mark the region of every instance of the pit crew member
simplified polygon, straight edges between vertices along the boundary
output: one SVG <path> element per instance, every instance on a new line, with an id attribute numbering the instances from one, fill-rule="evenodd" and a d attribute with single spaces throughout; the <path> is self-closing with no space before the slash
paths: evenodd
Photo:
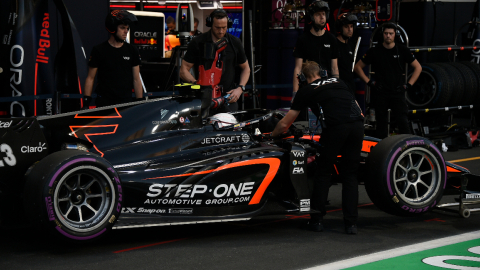
<path id="1" fill-rule="evenodd" d="M 88 108 L 92 98 L 91 97 L 95 77 L 98 71 L 97 85 L 96 89 L 97 97 L 95 101 L 96 106 L 105 106 L 118 104 L 132 101 L 132 89 L 134 89 L 136 99 L 143 99 L 142 87 L 139 70 L 140 58 L 138 50 L 133 46 L 125 42 L 129 29 L 129 25 L 138 20 L 134 14 L 124 10 L 114 10 L 107 15 L 105 23 L 106 28 L 110 35 L 109 39 L 93 48 L 89 60 L 89 68 L 87 77 L 85 83 L 85 88 L 83 104 L 83 108 Z"/>
<path id="2" fill-rule="evenodd" d="M 198 79 L 198 67 L 201 65 L 206 65 L 205 52 L 206 46 L 226 37 L 227 41 L 227 46 L 225 50 L 220 53 L 219 57 L 223 64 L 222 76 L 219 85 L 223 86 L 222 96 L 229 94 L 229 106 L 223 106 L 217 110 L 217 112 L 234 111 L 238 109 L 238 100 L 245 90 L 245 86 L 248 81 L 250 74 L 250 68 L 246 57 L 245 52 L 240 40 L 236 37 L 227 33 L 227 26 L 232 24 L 225 10 L 221 9 L 217 9 L 212 12 L 206 20 L 206 26 L 212 29 L 192 39 L 188 45 L 186 54 L 183 59 L 180 69 L 180 76 L 183 81 L 196 84 L 197 80 L 190 72 L 191 68 L 195 66 L 196 74 Z M 238 84 L 235 84 L 235 67 L 238 65 L 241 71 Z"/>
<path id="3" fill-rule="evenodd" d="M 312 61 L 308 61 L 302 65 L 302 71 L 307 80 L 308 84 L 299 90 L 288 113 L 278 123 L 271 135 L 275 137 L 286 131 L 294 121 L 302 109 L 309 107 L 313 110 L 319 106 L 323 109 L 326 124 L 323 128 L 320 141 L 322 148 L 320 155 L 316 160 L 318 167 L 315 176 L 314 189 L 312 197 L 312 208 L 320 211 L 320 214 L 311 214 L 311 218 L 307 225 L 308 229 L 315 231 L 323 231 L 323 217 L 326 213 L 325 207 L 331 182 L 331 175 L 337 155 L 341 155 L 341 166 L 339 170 L 342 181 L 342 205 L 346 234 L 357 234 L 357 222 L 358 186 L 357 173 L 360 161 L 360 154 L 364 135 L 363 118 L 361 110 L 347 86 L 340 79 L 328 77 L 318 64 Z"/>
<path id="4" fill-rule="evenodd" d="M 293 54 L 295 58 L 295 64 L 293 78 L 293 90 L 292 99 L 294 98 L 298 90 L 299 83 L 297 77 L 302 68 L 302 63 L 308 60 L 318 63 L 329 72 L 330 76 L 338 78 L 339 74 L 337 63 L 338 53 L 337 43 L 335 37 L 330 33 L 325 30 L 326 24 L 330 10 L 326 1 L 315 1 L 307 7 L 307 12 L 311 19 L 312 26 L 310 30 L 303 33 L 298 39 L 295 46 Z"/>
<path id="5" fill-rule="evenodd" d="M 353 66 L 355 46 L 355 42 L 349 39 L 352 37 L 357 25 L 358 19 L 354 14 L 348 13 L 341 13 L 335 22 L 335 27 L 337 34 L 337 41 L 339 53 L 338 58 L 338 66 L 340 79 L 347 84 L 353 95 L 355 95 L 355 88 L 353 72 L 352 70 Z"/>
<path id="6" fill-rule="evenodd" d="M 375 112 L 377 124 L 376 131 L 376 137 L 382 139 L 388 136 L 387 126 L 388 114 L 388 109 L 391 109 L 391 119 L 396 121 L 400 134 L 411 134 L 408 122 L 407 115 L 408 110 L 405 98 L 405 91 L 409 89 L 417 80 L 422 70 L 421 66 L 406 46 L 397 43 L 395 39 L 398 34 L 396 25 L 392 23 L 385 23 L 382 25 L 383 43 L 368 50 L 363 57 L 355 66 L 354 70 L 360 78 L 370 86 L 371 92 L 371 102 L 370 107 L 375 108 Z M 366 76 L 363 70 L 364 66 L 372 64 L 372 71 L 376 73 L 370 79 Z M 413 72 L 408 82 L 405 82 L 405 67 L 407 63 L 413 68 Z"/>

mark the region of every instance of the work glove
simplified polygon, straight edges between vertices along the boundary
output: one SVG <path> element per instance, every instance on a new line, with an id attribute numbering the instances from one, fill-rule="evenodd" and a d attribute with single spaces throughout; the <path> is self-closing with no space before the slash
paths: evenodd
<path id="1" fill-rule="evenodd" d="M 409 83 L 405 83 L 407 84 L 404 84 L 397 86 L 397 92 L 402 92 L 406 91 L 412 87 L 413 86 Z"/>

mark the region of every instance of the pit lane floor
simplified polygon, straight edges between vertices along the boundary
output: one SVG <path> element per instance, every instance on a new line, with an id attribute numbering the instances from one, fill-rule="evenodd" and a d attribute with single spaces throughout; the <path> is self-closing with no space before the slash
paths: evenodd
<path id="1" fill-rule="evenodd" d="M 114 230 L 111 234 L 99 241 L 92 244 L 58 244 L 32 228 L 22 227 L 2 229 L 0 244 L 0 269 L 243 269 L 302 269 L 313 267 L 379 252 L 457 235 L 474 232 L 480 230 L 480 212 L 473 213 L 468 219 L 460 218 L 458 214 L 436 210 L 417 217 L 406 218 L 389 215 L 377 209 L 370 201 L 362 185 L 360 189 L 358 235 L 346 235 L 343 230 L 343 224 L 341 208 L 341 185 L 336 185 L 331 187 L 330 196 L 331 203 L 325 222 L 325 231 L 320 233 L 312 232 L 300 229 L 308 217 L 304 216 L 278 216 L 231 223 L 221 223 Z M 472 149 L 443 153 L 446 161 L 472 159 L 458 162 L 458 164 L 470 169 L 472 173 L 480 175 L 480 146 Z M 454 201 L 452 196 L 445 196 L 441 203 Z M 400 269 L 404 269 L 401 264 L 396 266 Z"/>

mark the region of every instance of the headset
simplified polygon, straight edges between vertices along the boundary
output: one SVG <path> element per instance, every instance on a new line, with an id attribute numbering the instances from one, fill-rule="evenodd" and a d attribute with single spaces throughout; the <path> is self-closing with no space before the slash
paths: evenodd
<path id="1" fill-rule="evenodd" d="M 215 9 L 206 19 L 206 26 L 208 27 L 212 27 L 213 23 L 213 19 L 214 19 L 216 15 L 225 14 L 225 17 L 226 15 L 228 21 L 227 24 L 227 28 L 231 28 L 233 26 L 233 22 L 229 16 L 228 15 L 226 11 L 222 9 Z"/>
<path id="2" fill-rule="evenodd" d="M 351 13 L 343 13 L 338 16 L 336 21 L 335 22 L 335 29 L 338 35 L 343 33 L 343 26 L 345 25 L 352 24 L 354 33 L 357 27 L 358 20 L 357 16 Z"/>
<path id="3" fill-rule="evenodd" d="M 297 75 L 298 83 L 299 81 L 299 86 L 303 86 L 308 84 L 307 81 L 307 79 L 303 72 L 301 70 L 300 74 Z M 317 63 L 315 63 L 319 68 L 320 69 L 318 75 L 322 78 L 320 79 L 324 79 L 328 78 L 328 74 L 327 70 L 323 69 L 322 66 Z"/>
<path id="4" fill-rule="evenodd" d="M 326 14 L 326 20 L 330 19 L 329 18 L 329 16 L 330 10 L 327 2 L 320 0 L 319 0 L 312 2 L 307 8 L 307 12 L 309 16 L 311 21 L 313 22 L 315 21 L 314 16 L 315 13 L 319 11 L 324 10 Z"/>
<path id="5" fill-rule="evenodd" d="M 121 24 L 132 25 L 130 24 L 135 23 L 138 21 L 135 15 L 125 10 L 113 10 L 112 12 L 107 15 L 105 22 L 105 26 L 108 32 L 115 34 L 117 30 L 117 26 Z"/>

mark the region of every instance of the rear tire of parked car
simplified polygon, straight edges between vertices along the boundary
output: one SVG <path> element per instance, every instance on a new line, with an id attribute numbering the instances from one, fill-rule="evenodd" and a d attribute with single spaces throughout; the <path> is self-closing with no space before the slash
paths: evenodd
<path id="1" fill-rule="evenodd" d="M 394 215 L 405 216 L 409 216 L 421 214 L 433 208 L 440 200 L 443 194 L 445 188 L 446 178 L 446 167 L 445 162 L 440 152 L 432 142 L 422 137 L 409 135 L 396 135 L 383 140 L 372 149 L 367 161 L 367 168 L 368 176 L 365 183 L 367 193 L 372 201 L 377 207 L 386 212 Z"/>
<path id="2" fill-rule="evenodd" d="M 409 108 L 423 108 L 444 107 L 448 104 L 452 94 L 453 88 L 453 83 L 448 75 L 444 70 L 444 69 L 435 64 L 422 64 L 422 71 L 417 81 L 406 93 L 406 100 Z"/>
<path id="3" fill-rule="evenodd" d="M 33 223 L 50 230 L 54 235 L 66 240 L 86 241 L 96 239 L 104 235 L 111 229 L 121 212 L 122 196 L 122 189 L 119 177 L 111 164 L 103 158 L 88 152 L 73 150 L 65 150 L 48 155 L 27 172 L 24 196 L 24 204 L 27 215 Z"/>

